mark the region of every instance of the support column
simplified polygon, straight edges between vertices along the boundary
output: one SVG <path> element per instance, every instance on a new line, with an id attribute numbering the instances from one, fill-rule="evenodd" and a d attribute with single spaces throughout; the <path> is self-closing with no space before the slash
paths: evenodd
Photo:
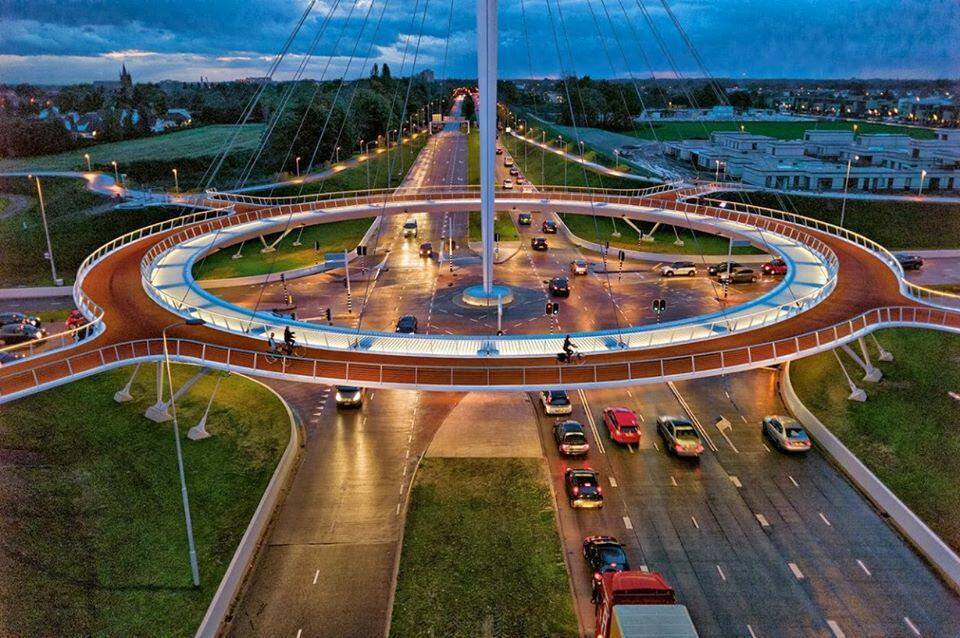
<path id="1" fill-rule="evenodd" d="M 119 403 L 129 402 L 133 399 L 130 390 L 142 363 L 137 363 L 134 370 L 125 386 L 114 394 L 114 400 Z"/>
<path id="2" fill-rule="evenodd" d="M 487 296 L 493 293 L 493 279 L 494 219 L 495 214 L 494 199 L 496 130 L 497 110 L 497 87 L 496 83 L 498 43 L 497 32 L 497 0 L 477 0 L 478 64 L 478 78 L 479 104 L 478 121 L 480 132 L 480 180 L 483 291 Z"/>
<path id="3" fill-rule="evenodd" d="M 201 440 L 212 436 L 206 429 L 206 424 L 208 415 L 220 384 L 225 375 L 218 376 L 204 412 L 198 424 L 189 430 L 187 436 L 191 440 Z"/>
<path id="4" fill-rule="evenodd" d="M 158 361 L 156 365 L 156 387 L 157 401 L 145 411 L 145 417 L 155 422 L 165 422 L 172 419 L 172 415 L 168 412 L 167 405 L 163 400 L 164 376 L 163 361 Z"/>
<path id="5" fill-rule="evenodd" d="M 840 346 L 842 350 L 848 354 L 864 371 L 865 375 L 862 380 L 869 382 L 878 382 L 882 377 L 882 371 L 873 366 L 866 351 L 865 345 L 861 339 L 858 340 L 864 357 L 862 358 L 847 344 Z"/>
<path id="6" fill-rule="evenodd" d="M 884 349 L 877 339 L 874 333 L 871 333 L 871 336 L 876 346 L 879 353 L 878 359 L 882 362 L 891 362 L 895 359 L 892 353 Z"/>
<path id="7" fill-rule="evenodd" d="M 865 391 L 857 386 L 855 384 L 847 372 L 845 367 L 836 349 L 832 350 L 836 358 L 851 391 L 851 393 L 848 397 L 848 399 L 853 401 L 864 402 L 867 397 Z"/>

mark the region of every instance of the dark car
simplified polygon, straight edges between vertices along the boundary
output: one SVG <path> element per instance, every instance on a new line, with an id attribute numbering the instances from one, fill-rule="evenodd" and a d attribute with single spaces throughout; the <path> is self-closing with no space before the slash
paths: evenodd
<path id="1" fill-rule="evenodd" d="M 504 151 L 503 148 L 499 147 L 497 147 L 496 150 L 496 155 L 502 155 Z"/>
<path id="2" fill-rule="evenodd" d="M 565 277 L 555 277 L 549 281 L 549 291 L 551 296 L 556 297 L 569 297 L 570 293 L 569 280 Z"/>
<path id="3" fill-rule="evenodd" d="M 532 224 L 532 217 L 531 213 L 527 212 L 521 212 L 518 216 L 518 225 L 529 226 Z"/>
<path id="4" fill-rule="evenodd" d="M 337 386 L 335 398 L 337 407 L 350 408 L 356 408 L 361 407 L 363 401 L 364 389 L 356 386 Z"/>
<path id="5" fill-rule="evenodd" d="M 0 352 L 0 367 L 11 364 L 18 360 L 22 359 L 25 355 L 7 351 L 3 351 L 5 352 Z"/>
<path id="6" fill-rule="evenodd" d="M 13 324 L 20 324 L 24 323 L 32 325 L 37 328 L 42 328 L 42 321 L 37 317 L 32 317 L 20 312 L 4 312 L 0 314 L 0 326 L 3 326 Z"/>
<path id="7" fill-rule="evenodd" d="M 557 423 L 553 429 L 555 442 L 561 455 L 566 456 L 586 456 L 589 450 L 589 447 L 583 426 L 578 421 L 569 420 Z"/>
<path id="8" fill-rule="evenodd" d="M 583 542 L 583 555 L 593 573 L 596 581 L 604 573 L 615 571 L 626 571 L 630 569 L 628 560 L 624 551 L 623 546 L 615 537 L 602 535 L 587 536 Z"/>
<path id="9" fill-rule="evenodd" d="M 729 272 L 723 271 L 718 276 L 718 281 L 729 283 L 748 283 L 758 281 L 758 274 L 753 269 L 747 268 L 742 268 Z"/>
<path id="10" fill-rule="evenodd" d="M 420 245 L 419 250 L 419 255 L 422 257 L 426 257 L 428 258 L 433 256 L 433 250 L 431 242 L 425 242 Z"/>
<path id="11" fill-rule="evenodd" d="M 603 496 L 598 472 L 591 469 L 578 469 L 570 468 L 565 471 L 564 480 L 566 493 L 570 506 L 574 508 L 603 508 Z"/>
<path id="12" fill-rule="evenodd" d="M 542 232 L 546 234 L 557 234 L 557 223 L 552 220 L 544 220 L 542 223 Z"/>
<path id="13" fill-rule="evenodd" d="M 14 345 L 26 343 L 33 340 L 39 340 L 46 336 L 46 332 L 42 329 L 28 323 L 18 323 L 16 324 L 8 324 L 0 327 L 0 342 L 4 345 Z"/>
<path id="14" fill-rule="evenodd" d="M 711 276 L 716 276 L 728 270 L 733 271 L 737 270 L 739 268 L 744 267 L 740 263 L 733 261 L 725 262 L 714 264 L 708 267 L 708 274 Z"/>
<path id="15" fill-rule="evenodd" d="M 788 270 L 787 263 L 782 259 L 776 258 L 762 265 L 761 268 L 762 273 L 766 275 L 786 275 Z"/>
<path id="16" fill-rule="evenodd" d="M 518 168 L 512 166 L 509 170 L 509 174 L 513 177 L 515 177 L 519 176 L 519 172 Z"/>
<path id="17" fill-rule="evenodd" d="M 697 431 L 689 421 L 681 417 L 669 416 L 662 416 L 657 418 L 657 431 L 662 438 L 669 452 L 678 456 L 698 458 L 704 449 Z"/>
<path id="18" fill-rule="evenodd" d="M 531 248 L 536 251 L 548 251 L 548 245 L 545 237 L 536 237 L 531 239 Z"/>
<path id="19" fill-rule="evenodd" d="M 905 253 L 895 253 L 894 256 L 905 271 L 912 270 L 921 270 L 924 265 L 924 261 L 922 257 Z"/>
<path id="20" fill-rule="evenodd" d="M 416 317 L 412 315 L 404 315 L 397 321 L 395 333 L 413 334 L 417 332 L 418 325 L 418 321 Z"/>

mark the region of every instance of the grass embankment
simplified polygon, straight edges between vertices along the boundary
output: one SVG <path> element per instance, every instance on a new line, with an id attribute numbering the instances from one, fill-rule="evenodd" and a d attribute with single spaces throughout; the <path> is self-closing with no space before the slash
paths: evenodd
<path id="1" fill-rule="evenodd" d="M 947 204 L 926 202 L 847 199 L 844 226 L 878 242 L 889 249 L 943 249 L 960 247 L 960 204 Z M 842 200 L 838 198 L 807 197 L 792 195 L 779 197 L 770 193 L 726 193 L 710 196 L 731 201 L 741 201 L 756 205 L 790 211 L 839 225 Z"/>
<path id="2" fill-rule="evenodd" d="M 7 199 L 0 197 L 0 214 L 2 214 L 8 206 L 9 202 Z"/>
<path id="3" fill-rule="evenodd" d="M 639 242 L 639 233 L 621 220 L 614 222 L 611 218 L 569 214 L 561 214 L 563 221 L 574 234 L 588 241 L 599 243 L 610 242 L 611 247 L 621 248 L 654 253 L 677 254 L 696 256 L 701 254 L 722 257 L 728 253 L 728 239 L 721 237 L 678 227 L 676 231 L 684 242 L 683 247 L 673 244 L 677 237 L 671 227 L 661 226 L 654 234 L 654 242 Z M 733 255 L 752 254 L 761 254 L 759 250 L 751 246 L 738 246 L 733 248 Z M 634 222 L 644 233 L 648 233 L 654 227 L 652 223 Z M 614 228 L 622 234 L 619 238 L 612 237 Z"/>
<path id="4" fill-rule="evenodd" d="M 0 491 L 0 535 L 5 550 L 0 558 L 0 635 L 193 636 L 287 443 L 290 429 L 286 411 L 269 391 L 236 375 L 222 380 L 207 423 L 214 437 L 194 443 L 185 438 L 186 430 L 198 422 L 216 379 L 210 374 L 178 400 L 186 472 L 201 578 L 200 589 L 192 588 L 171 424 L 150 423 L 141 415 L 153 401 L 154 365 L 144 366 L 133 388 L 134 402 L 118 406 L 112 394 L 126 383 L 130 369 L 108 372 L 6 405 L 0 413 L 0 438 L 4 454 L 4 489 Z M 179 387 L 197 368 L 177 367 L 174 382 Z"/>
<path id="5" fill-rule="evenodd" d="M 505 212 L 498 212 L 495 217 L 494 232 L 499 233 L 501 241 L 514 241 L 519 239 L 519 232 L 510 214 Z M 478 242 L 482 240 L 480 212 L 471 212 L 469 219 L 469 241 L 474 242 Z"/>
<path id="6" fill-rule="evenodd" d="M 868 399 L 863 403 L 848 401 L 849 389 L 833 353 L 826 352 L 791 364 L 791 380 L 800 400 L 863 462 L 955 551 L 960 551 L 960 470 L 960 431 L 957 427 L 957 403 L 947 395 L 947 391 L 960 391 L 960 337 L 934 331 L 911 329 L 890 329 L 877 333 L 880 342 L 895 356 L 894 362 L 881 364 L 885 377 L 879 384 L 857 383 L 867 391 Z M 841 354 L 853 378 L 861 376 L 855 363 Z"/>
<path id="7" fill-rule="evenodd" d="M 657 139 L 663 141 L 670 141 L 688 139 L 707 139 L 713 131 L 739 131 L 741 122 L 733 121 L 701 122 L 697 121 L 678 121 L 676 122 L 656 122 L 652 124 L 646 122 L 638 123 L 635 131 L 624 131 L 623 134 L 645 139 Z M 745 132 L 787 140 L 792 139 L 802 139 L 806 130 L 841 130 L 852 131 L 854 122 L 806 120 L 806 121 L 766 122 L 742 122 Z M 905 134 L 917 139 L 934 139 L 935 135 L 932 129 L 902 126 L 862 121 L 857 123 L 857 134 Z"/>
<path id="8" fill-rule="evenodd" d="M 0 171 L 42 170 L 55 171 L 85 171 L 87 166 L 84 154 L 89 154 L 92 166 L 112 173 L 112 161 L 117 161 L 122 172 L 125 164 L 147 160 L 170 161 L 183 158 L 212 157 L 220 150 L 221 146 L 233 133 L 236 127 L 232 125 L 210 125 L 136 139 L 90 146 L 58 154 L 16 159 L 0 159 Z M 257 146 L 264 128 L 264 123 L 242 125 L 233 146 L 234 152 L 251 150 Z"/>
<path id="9" fill-rule="evenodd" d="M 572 605 L 550 494 L 540 459 L 460 459 L 428 458 L 420 465 L 412 493 L 403 546 L 390 636 L 401 638 L 427 636 L 462 637 L 489 636 L 577 636 L 578 628 Z"/>
<path id="10" fill-rule="evenodd" d="M 180 209 L 169 207 L 156 207 L 126 210 L 113 210 L 109 199 L 86 190 L 79 180 L 44 178 L 42 182 L 46 214 L 58 275 L 68 283 L 74 280 L 77 268 L 83 259 L 103 244 L 124 233 L 182 214 Z M 49 260 L 44 257 L 47 247 L 34 183 L 24 178 L 5 178 L 0 181 L 0 190 L 25 195 L 32 198 L 30 206 L 25 210 L 0 221 L 0 286 L 52 286 Z"/>
<path id="11" fill-rule="evenodd" d="M 210 255 L 196 264 L 192 272 L 197 280 L 249 276 L 284 271 L 323 262 L 325 252 L 338 252 L 355 249 L 372 222 L 372 217 L 317 225 L 304 228 L 301 238 L 297 229 L 293 231 L 280 241 L 275 252 L 261 253 L 263 245 L 259 240 L 248 240 L 241 250 L 242 258 L 232 259 L 238 247 L 228 247 Z M 268 244 L 276 240 L 280 235 L 274 234 L 265 238 Z M 299 237 L 302 246 L 292 246 Z M 320 248 L 315 251 L 315 241 Z"/>

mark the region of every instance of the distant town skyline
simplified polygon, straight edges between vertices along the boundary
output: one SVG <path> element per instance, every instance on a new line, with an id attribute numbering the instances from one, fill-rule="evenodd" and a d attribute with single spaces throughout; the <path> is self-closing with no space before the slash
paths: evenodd
<path id="1" fill-rule="evenodd" d="M 923 79 L 960 77 L 960 4 L 954 0 L 863 0 L 841 3 L 830 0 L 804 0 L 788 3 L 771 0 L 678 0 L 671 2 L 632 0 L 523 0 L 500 3 L 500 76 L 504 78 L 556 77 L 567 73 L 597 77 L 670 77 L 676 69 L 689 78 L 704 75 L 672 23 L 666 8 L 672 10 L 713 76 L 731 78 L 842 79 L 850 78 Z M 202 76 L 217 81 L 264 75 L 308 3 L 278 3 L 262 0 L 165 1 L 161 3 L 6 0 L 0 4 L 0 83 L 64 84 L 115 79 L 121 63 L 126 63 L 136 81 L 197 80 Z M 317 46 L 304 76 L 316 78 L 365 75 L 373 63 L 388 63 L 396 76 L 431 68 L 438 77 L 475 77 L 474 1 L 323 0 L 316 3 L 274 79 L 290 79 L 317 37 Z M 653 23 L 669 55 L 664 55 L 647 23 Z"/>

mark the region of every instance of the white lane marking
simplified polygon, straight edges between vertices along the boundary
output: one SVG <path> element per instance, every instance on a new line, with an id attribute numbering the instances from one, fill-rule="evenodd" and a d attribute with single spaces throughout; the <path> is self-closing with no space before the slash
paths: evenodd
<path id="1" fill-rule="evenodd" d="M 761 442 L 761 444 L 766 451 L 769 452 L 770 452 L 770 449 L 765 444 Z"/>
<path id="2" fill-rule="evenodd" d="M 670 477 L 671 483 L 674 487 L 678 487 L 678 483 L 675 478 L 675 477 L 671 475 Z"/>
<path id="3" fill-rule="evenodd" d="M 626 446 L 629 452 L 629 453 L 633 454 L 634 452 L 634 451 L 633 447 L 629 444 L 626 445 Z"/>
<path id="4" fill-rule="evenodd" d="M 725 575 L 720 565 L 718 563 L 716 566 L 719 575 L 723 581 L 727 580 Z"/>
<path id="5" fill-rule="evenodd" d="M 788 566 L 791 571 L 798 580 L 804 579 L 804 575 L 799 568 L 795 563 L 789 562 Z"/>
<path id="6" fill-rule="evenodd" d="M 696 529 L 700 530 L 700 527 L 695 517 L 694 516 L 690 516 L 691 520 Z"/>
<path id="7" fill-rule="evenodd" d="M 396 507 L 396 514 L 399 515 L 400 513 L 400 508 L 401 506 L 399 502 Z"/>
<path id="8" fill-rule="evenodd" d="M 312 584 L 315 585 L 317 584 L 320 571 L 318 568 L 315 573 Z"/>
<path id="9" fill-rule="evenodd" d="M 625 516 L 621 518 L 623 518 L 623 522 L 627 530 L 628 529 L 633 529 L 633 526 L 631 521 L 629 517 Z"/>
<path id="10" fill-rule="evenodd" d="M 742 484 L 740 480 L 739 480 L 737 476 L 732 475 L 729 477 L 734 486 L 738 488 L 742 488 Z"/>
<path id="11" fill-rule="evenodd" d="M 659 451 L 659 447 L 656 441 L 654 441 L 653 444 L 656 450 Z"/>
<path id="12" fill-rule="evenodd" d="M 751 637 L 752 638 L 757 638 L 757 636 L 752 627 L 748 623 L 747 628 L 749 633 Z"/>
<path id="13" fill-rule="evenodd" d="M 827 526 L 832 526 L 832 524 L 822 512 L 818 512 L 818 513 L 820 517 Z"/>
<path id="14" fill-rule="evenodd" d="M 828 626 L 836 638 L 845 638 L 845 634 L 841 629 L 836 621 L 827 619 Z"/>
<path id="15" fill-rule="evenodd" d="M 741 414 L 740 417 L 745 424 L 749 422 L 748 421 L 745 416 Z"/>
<path id="16" fill-rule="evenodd" d="M 649 571 L 649 569 L 647 565 L 643 564 L 644 565 L 640 565 L 639 568 L 641 572 L 648 573 Z"/>
<path id="17" fill-rule="evenodd" d="M 790 475 L 788 475 L 788 478 L 792 484 L 796 487 L 800 487 L 799 486 L 796 480 Z"/>
<path id="18" fill-rule="evenodd" d="M 374 397 L 375 392 L 371 392 L 369 400 L 372 401 Z"/>
<path id="19" fill-rule="evenodd" d="M 407 467 L 406 464 L 403 468 L 402 475 L 405 476 L 406 476 L 407 471 Z"/>
<path id="20" fill-rule="evenodd" d="M 605 454 L 605 449 L 598 430 L 585 393 L 582 389 L 577 391 L 579 392 L 588 423 L 592 431 L 598 448 L 601 454 Z"/>
<path id="21" fill-rule="evenodd" d="M 918 629 L 910 619 L 909 617 L 905 616 L 903 618 L 905 622 L 912 632 L 917 636 L 922 636 Z"/>
<path id="22" fill-rule="evenodd" d="M 755 514 L 756 518 L 761 526 L 764 527 L 769 527 L 770 525 L 768 521 L 763 514 Z"/>
<path id="23" fill-rule="evenodd" d="M 298 629 L 296 636 L 296 638 L 301 638 L 303 630 L 302 629 Z"/>
<path id="24" fill-rule="evenodd" d="M 855 560 L 857 563 L 867 576 L 872 576 L 871 572 L 860 559 Z"/>
<path id="25" fill-rule="evenodd" d="M 608 476 L 611 487 L 615 488 L 617 487 L 617 483 L 616 479 L 612 476 Z"/>

